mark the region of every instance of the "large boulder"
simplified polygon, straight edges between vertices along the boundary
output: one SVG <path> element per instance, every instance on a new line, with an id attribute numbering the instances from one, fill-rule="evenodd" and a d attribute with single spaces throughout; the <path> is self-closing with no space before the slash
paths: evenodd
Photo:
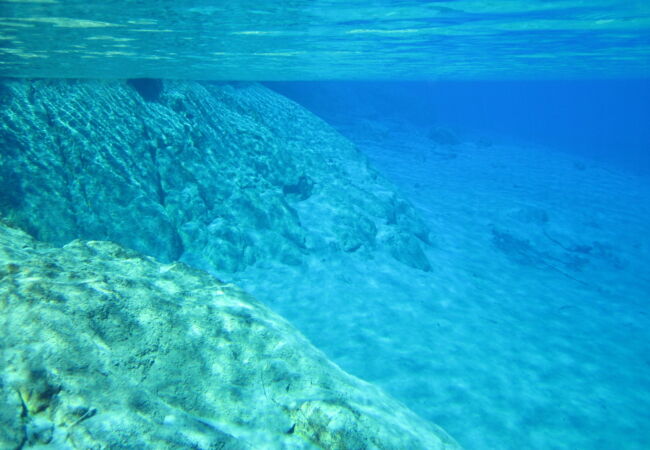
<path id="1" fill-rule="evenodd" d="M 428 244 L 428 232 L 411 207 L 372 169 L 353 145 L 321 120 L 292 101 L 258 84 L 216 84 L 176 81 L 125 81 L 23 80 L 0 83 L 0 215 L 42 240 L 60 245 L 77 238 L 111 240 L 167 262 L 180 260 L 215 273 L 235 273 L 260 261 L 271 260 L 299 266 L 309 254 L 385 251 L 409 266 L 425 270 L 431 268 L 419 246 Z M 387 240 L 380 236 L 399 236 Z"/>
<path id="2" fill-rule="evenodd" d="M 377 449 L 453 449 L 459 446 L 439 428 L 423 420 L 378 389 L 341 371 L 286 321 L 232 285 L 222 283 L 206 273 L 177 262 L 165 264 L 109 242 L 75 240 L 61 248 L 52 247 L 0 222 L 0 421 L 0 448 L 22 448 L 47 444 L 57 448 L 158 448 L 249 449 L 274 448 Z"/>

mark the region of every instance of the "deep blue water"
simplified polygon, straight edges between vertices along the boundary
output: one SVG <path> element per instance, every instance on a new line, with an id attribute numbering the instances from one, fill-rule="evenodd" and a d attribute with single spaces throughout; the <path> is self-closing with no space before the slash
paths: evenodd
<path id="1" fill-rule="evenodd" d="M 273 89 L 296 100 L 323 117 L 335 121 L 347 116 L 356 115 L 360 118 L 380 116 L 402 118 L 421 126 L 446 126 L 474 138 L 513 141 L 529 145 L 538 145 L 613 164 L 639 174 L 650 176 L 650 79 L 622 80 L 490 81 L 455 82 L 295 82 L 266 83 Z"/>

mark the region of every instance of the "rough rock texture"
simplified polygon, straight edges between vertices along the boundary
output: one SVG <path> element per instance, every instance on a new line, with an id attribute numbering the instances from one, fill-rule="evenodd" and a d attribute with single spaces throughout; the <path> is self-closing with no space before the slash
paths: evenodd
<path id="1" fill-rule="evenodd" d="M 450 449 L 458 447 L 442 430 L 424 421 L 374 387 L 344 373 L 279 316 L 234 287 L 180 263 L 163 264 L 109 242 L 75 240 L 61 249 L 37 242 L 23 232 L 0 223 L 0 429 L 0 449 L 50 444 L 58 448 L 239 448 L 414 449 Z"/>
<path id="2" fill-rule="evenodd" d="M 61 245 L 75 238 L 110 240 L 166 261 L 181 260 L 215 273 L 236 272 L 261 260 L 277 260 L 297 266 L 307 254 L 327 252 L 385 251 L 405 264 L 427 271 L 431 267 L 420 246 L 429 240 L 428 232 L 409 204 L 395 194 L 393 188 L 373 171 L 352 144 L 311 113 L 291 101 L 257 84 L 205 84 L 178 81 L 152 82 L 38 80 L 0 83 L 0 214 L 39 239 Z"/>

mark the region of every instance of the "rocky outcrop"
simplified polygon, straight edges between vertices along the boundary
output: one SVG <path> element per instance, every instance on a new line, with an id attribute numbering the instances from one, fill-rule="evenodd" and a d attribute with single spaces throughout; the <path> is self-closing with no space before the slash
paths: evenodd
<path id="1" fill-rule="evenodd" d="M 291 101 L 257 84 L 215 84 L 173 81 L 93 81 L 43 80 L 35 81 L 7 81 L 0 85 L 0 214 L 39 239 L 61 245 L 75 238 L 111 240 L 168 262 L 178 259 L 215 273 L 232 273 L 266 259 L 297 265 L 309 254 L 329 252 L 385 251 L 403 263 L 426 271 L 431 267 L 420 247 L 429 241 L 428 231 L 409 206 L 367 163 L 353 145 L 312 114 Z"/>
<path id="2" fill-rule="evenodd" d="M 164 264 L 110 242 L 76 240 L 59 249 L 36 241 L 23 232 L 0 224 L 0 448 L 20 448 L 49 444 L 57 448 L 198 448 L 257 449 L 261 448 L 392 449 L 448 449 L 459 448 L 442 430 L 424 421 L 374 387 L 342 372 L 287 322 L 238 289 L 181 263 Z"/>

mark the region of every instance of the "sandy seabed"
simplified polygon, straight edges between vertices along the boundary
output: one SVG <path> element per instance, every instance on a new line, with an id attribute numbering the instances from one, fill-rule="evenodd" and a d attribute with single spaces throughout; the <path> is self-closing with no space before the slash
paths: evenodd
<path id="1" fill-rule="evenodd" d="M 410 269 L 388 258 L 369 258 L 358 252 L 339 259 L 315 258 L 304 267 L 254 267 L 238 275 L 236 281 L 290 320 L 344 369 L 380 386 L 426 418 L 438 423 L 468 449 L 567 449 L 650 448 L 650 182 L 604 164 L 533 146 L 492 143 L 485 141 L 438 145 L 422 130 L 400 122 L 367 122 L 338 128 L 367 155 L 373 164 L 414 204 L 431 229 L 432 245 L 426 251 L 434 269 L 428 273 Z"/>

